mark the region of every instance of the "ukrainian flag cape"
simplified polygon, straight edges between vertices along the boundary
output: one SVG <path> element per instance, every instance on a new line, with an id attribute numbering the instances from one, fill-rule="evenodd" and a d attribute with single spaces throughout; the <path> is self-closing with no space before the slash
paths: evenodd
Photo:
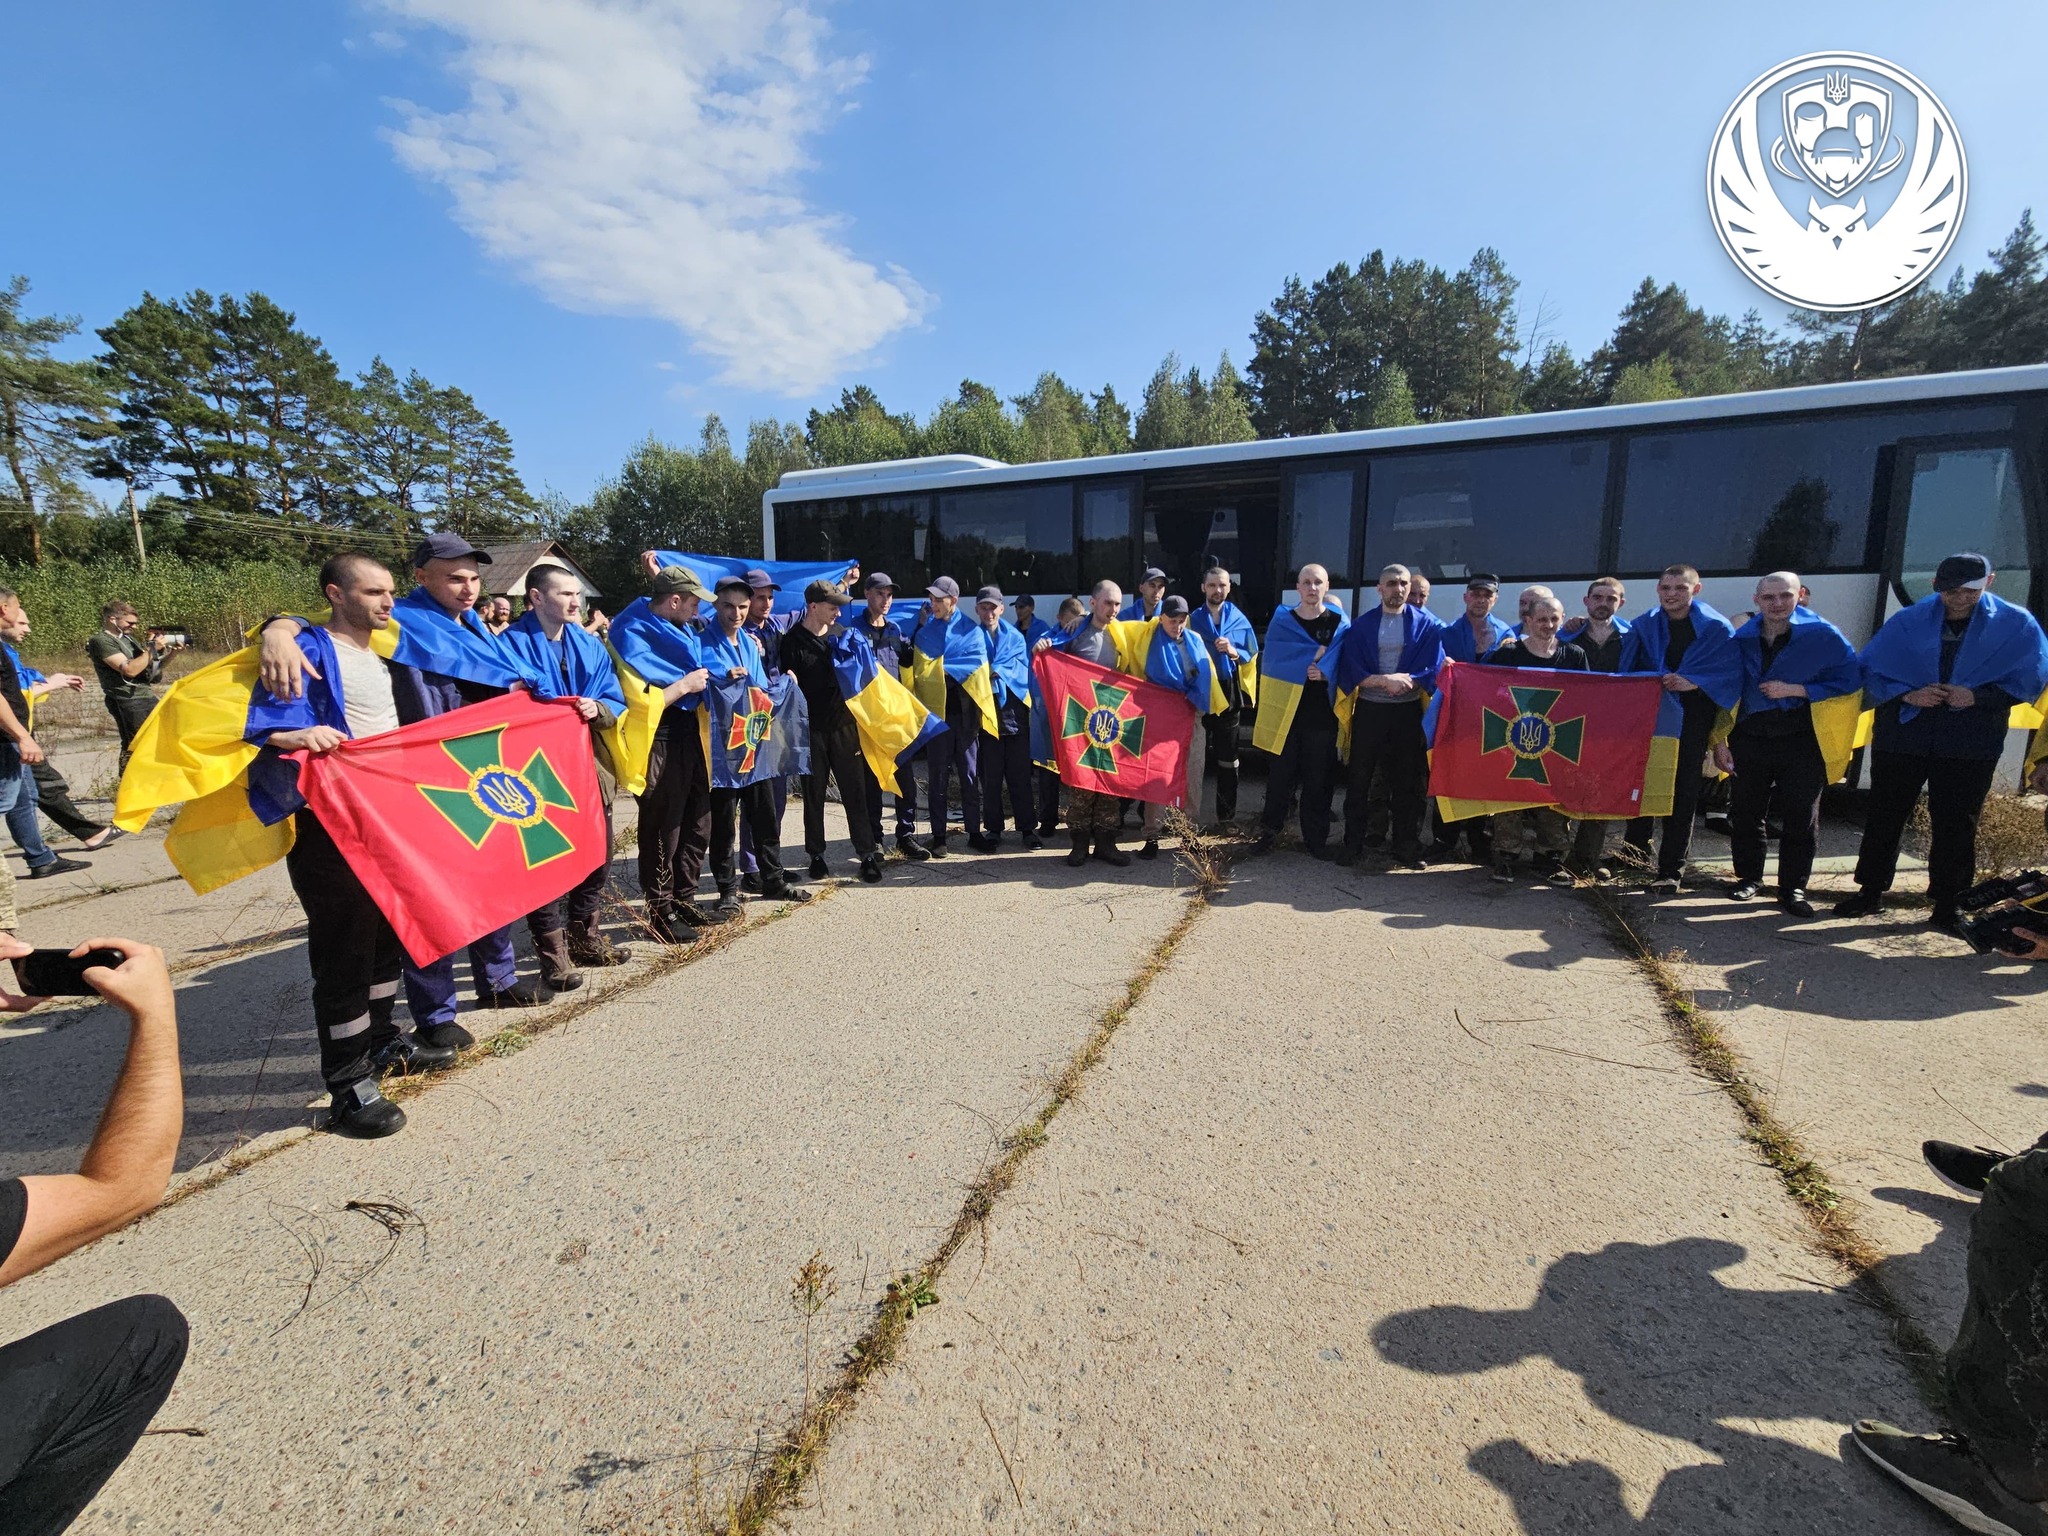
<path id="1" fill-rule="evenodd" d="M 293 841 L 290 782 L 266 778 L 261 791 L 251 789 L 251 775 L 269 731 L 324 724 L 347 733 L 332 642 L 324 630 L 310 626 L 298 635 L 300 647 L 321 675 L 298 701 L 276 701 L 259 682 L 260 647 L 251 645 L 175 681 L 139 730 L 116 796 L 115 824 L 130 832 L 141 832 L 157 808 L 183 806 L 166 839 L 166 855 L 192 888 L 203 894 L 270 865 L 289 851 Z M 371 632 L 372 649 L 387 660 L 399 641 L 394 627 Z"/>
<path id="2" fill-rule="evenodd" d="M 1855 649 L 1832 623 L 1801 605 L 1793 610 L 1789 637 L 1767 671 L 1763 660 L 1761 616 L 1753 616 L 1734 636 L 1744 669 L 1744 690 L 1735 715 L 1799 707 L 1798 699 L 1772 700 L 1760 691 L 1765 680 L 1805 684 L 1809 716 L 1831 783 L 1842 777 L 1853 751 L 1862 710 L 1861 669 Z"/>
<path id="3" fill-rule="evenodd" d="M 1257 662 L 1258 640 L 1248 617 L 1227 599 L 1222 606 L 1220 620 L 1211 618 L 1206 604 L 1196 605 L 1190 619 L 1190 627 L 1205 641 L 1220 682 L 1227 684 L 1235 671 L 1243 701 L 1256 704 L 1258 666 Z M 1220 639 L 1228 639 L 1240 655 L 1236 661 L 1222 656 L 1216 645 Z"/>
<path id="4" fill-rule="evenodd" d="M 613 758 L 621 789 L 636 796 L 645 790 L 646 770 L 656 729 L 666 708 L 662 690 L 703 666 L 697 630 L 678 626 L 653 612 L 648 597 L 636 598 L 612 620 L 607 634 L 626 707 L 619 735 L 619 755 Z M 708 758 L 708 727 L 702 715 L 702 694 L 681 698 L 677 707 L 697 712 Z"/>
<path id="5" fill-rule="evenodd" d="M 1319 648 L 1290 607 L 1277 610 L 1270 621 L 1260 653 L 1260 687 L 1264 696 L 1256 715 L 1253 746 L 1276 755 L 1284 746 L 1304 689 L 1310 685 L 1306 669 L 1321 656 L 1321 668 L 1334 708 L 1339 696 L 1336 684 L 1336 657 L 1350 624 L 1339 612 L 1339 624 L 1328 646 Z"/>
<path id="6" fill-rule="evenodd" d="M 2025 753 L 2023 777 L 2031 776 L 2035 769 L 2048 762 L 2048 691 L 2044 691 L 2032 707 L 2033 712 L 2042 719 L 2042 723 L 2038 725 Z"/>
<path id="7" fill-rule="evenodd" d="M 1114 670 L 1136 678 L 1147 678 L 1153 637 L 1159 631 L 1159 621 L 1112 619 L 1106 627 L 1115 651 Z M 1050 719 L 1034 667 L 1032 671 L 1031 705 L 1032 709 L 1031 751 L 1034 763 L 1056 772 L 1058 767 L 1051 731 Z M 1055 631 L 1055 648 L 1072 652 L 1075 643 L 1089 628 L 1091 620 L 1085 619 L 1070 632 Z"/>
<path id="8" fill-rule="evenodd" d="M 973 618 L 956 609 L 950 619 L 926 618 L 912 637 L 910 690 L 928 710 L 944 719 L 947 680 L 957 683 L 978 708 L 985 733 L 997 735 L 989 646 L 983 631 Z"/>
<path id="9" fill-rule="evenodd" d="M 1166 633 L 1159 619 L 1144 622 L 1147 632 L 1145 678 L 1174 690 L 1186 698 L 1198 717 L 1219 712 L 1227 706 L 1208 647 L 1191 633 L 1184 633 L 1178 642 Z"/>
<path id="10" fill-rule="evenodd" d="M 620 668 L 607 644 L 574 623 L 564 628 L 565 647 L 560 651 L 550 643 L 537 616 L 529 611 L 499 638 L 525 666 L 558 681 L 565 695 L 598 701 L 612 710 L 613 722 L 596 736 L 614 778 L 627 793 L 637 794 L 644 790 L 646 765 L 651 749 L 653 727 L 663 708 L 660 692 Z M 566 663 L 566 681 L 561 681 L 561 663 Z"/>
<path id="11" fill-rule="evenodd" d="M 395 664 L 502 690 L 524 685 L 542 700 L 556 698 L 562 691 L 547 669 L 527 665 L 501 636 L 493 635 L 471 609 L 452 617 L 424 587 L 416 587 L 394 605 L 391 624 L 397 640 L 389 659 Z"/>
<path id="12" fill-rule="evenodd" d="M 1008 620 L 999 619 L 993 629 L 982 629 L 989 655 L 993 696 L 999 693 L 1002 699 L 1029 702 L 1033 679 L 1030 644 L 1020 630 Z"/>
<path id="13" fill-rule="evenodd" d="M 863 757 L 882 789 L 898 794 L 898 765 L 947 728 L 942 715 L 932 713 L 897 679 L 881 669 L 873 646 L 842 626 L 828 632 L 836 682 L 859 733 Z"/>
<path id="14" fill-rule="evenodd" d="M 1513 632 L 1507 624 L 1489 613 L 1485 619 L 1488 632 L 1488 641 L 1483 649 L 1475 648 L 1469 620 L 1463 615 L 1445 625 L 1442 640 L 1443 655 L 1448 659 L 1462 663 L 1476 663 L 1506 640 Z M 1568 641 L 1569 637 L 1560 635 L 1559 639 Z"/>
<path id="15" fill-rule="evenodd" d="M 1689 609 L 1695 637 L 1681 659 L 1677 674 L 1694 684 L 1724 710 L 1733 710 L 1741 696 L 1744 680 L 1743 662 L 1734 642 L 1734 631 L 1728 620 L 1709 605 L 1695 600 Z M 1670 620 L 1660 607 L 1634 622 L 1626 634 L 1618 671 L 1665 673 L 1664 659 L 1671 639 Z"/>
<path id="16" fill-rule="evenodd" d="M 2028 611 L 1986 592 L 1980 599 L 1951 672 L 1951 683 L 1973 689 L 1996 687 L 2016 700 L 2011 721 L 2013 728 L 2030 728 L 2041 723 L 2033 702 L 2048 689 L 2048 638 Z M 1874 708 L 1939 679 L 1940 642 L 1945 610 L 1937 593 L 1890 617 L 1861 653 L 1864 699 Z M 1899 718 L 1907 722 L 1920 711 L 1902 703 Z"/>

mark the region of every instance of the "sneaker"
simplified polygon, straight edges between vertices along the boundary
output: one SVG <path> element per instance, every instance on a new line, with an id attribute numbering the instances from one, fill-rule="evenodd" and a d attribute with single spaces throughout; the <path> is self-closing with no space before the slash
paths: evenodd
<path id="1" fill-rule="evenodd" d="M 695 925 L 681 921 L 677 914 L 671 911 L 656 908 L 649 910 L 646 919 L 646 926 L 652 937 L 661 944 L 672 946 L 686 945 L 695 941 Z"/>
<path id="2" fill-rule="evenodd" d="M 1157 840 L 1146 840 L 1137 852 L 1137 857 L 1148 860 L 1155 860 L 1159 855 L 1159 844 Z"/>
<path id="3" fill-rule="evenodd" d="M 873 853 L 860 860 L 859 876 L 864 883 L 879 883 L 883 877 L 882 859 L 880 853 Z"/>
<path id="4" fill-rule="evenodd" d="M 344 1089 L 334 1091 L 325 1128 L 332 1132 L 357 1139 L 377 1139 L 391 1135 L 402 1129 L 406 1122 L 404 1110 L 381 1095 L 376 1079 L 373 1075 L 360 1080 Z"/>
<path id="5" fill-rule="evenodd" d="M 1981 1195 L 1986 1188 L 1991 1170 L 2006 1158 L 2008 1154 L 1981 1147 L 1972 1148 L 1937 1140 L 1929 1140 L 1922 1143 L 1922 1154 L 1929 1167 L 1946 1186 L 1968 1195 Z"/>
<path id="6" fill-rule="evenodd" d="M 908 861 L 921 861 L 929 859 L 931 855 L 928 849 L 913 837 L 907 836 L 899 836 L 896 843 L 897 849 Z"/>
<path id="7" fill-rule="evenodd" d="M 822 855 L 817 855 L 810 858 L 807 871 L 810 878 L 820 880 L 827 878 L 830 872 L 827 862 Z"/>
<path id="8" fill-rule="evenodd" d="M 1874 915 L 1882 909 L 1885 893 L 1872 889 L 1864 888 L 1838 901 L 1831 907 L 1834 916 L 1856 918 Z"/>
<path id="9" fill-rule="evenodd" d="M 430 1045 L 457 1050 L 465 1049 L 475 1044 L 474 1036 L 462 1025 L 452 1022 L 427 1026 L 416 1031 L 417 1036 Z"/>
<path id="10" fill-rule="evenodd" d="M 1780 892 L 1777 903 L 1781 910 L 1792 916 L 1802 918 L 1811 918 L 1815 916 L 1815 907 L 1804 890 L 1799 888 L 1792 888 Z"/>
<path id="11" fill-rule="evenodd" d="M 61 874 L 86 870 L 90 868 L 89 861 L 73 859 L 59 856 L 47 863 L 29 869 L 26 874 L 27 879 L 41 879 Z"/>
<path id="12" fill-rule="evenodd" d="M 1681 882 L 1677 876 L 1669 875 L 1659 875 L 1648 883 L 1648 891 L 1652 894 L 1677 894 L 1681 889 Z"/>
<path id="13" fill-rule="evenodd" d="M 1489 878 L 1494 883 L 1511 884 L 1515 878 L 1514 863 L 1512 859 L 1503 857 L 1494 859 Z"/>
<path id="14" fill-rule="evenodd" d="M 1027 851 L 1041 851 L 1045 845 L 1042 838 L 1035 834 L 1027 834 L 1023 840 L 1023 848 Z"/>
<path id="15" fill-rule="evenodd" d="M 1859 1420 L 1852 1430 L 1852 1439 L 1873 1463 L 1969 1530 L 1993 1536 L 2048 1536 L 2048 1511 L 2013 1496 L 1960 1437 L 1949 1435 L 1914 1435 L 1879 1421 Z"/>
<path id="16" fill-rule="evenodd" d="M 373 1078 L 396 1072 L 403 1076 L 445 1068 L 457 1060 L 460 1051 L 456 1046 L 431 1044 L 414 1034 L 402 1033 L 374 1052 L 370 1059 Z"/>
<path id="17" fill-rule="evenodd" d="M 1577 883 L 1572 871 L 1560 864 L 1543 877 L 1549 885 L 1561 888 L 1571 888 Z"/>
<path id="18" fill-rule="evenodd" d="M 813 899 L 813 893 L 798 886 L 790 885 L 785 883 L 764 890 L 765 899 L 793 904 L 803 904 Z"/>
<path id="19" fill-rule="evenodd" d="M 1746 902 L 1755 899 L 1760 893 L 1761 888 L 1758 882 L 1745 880 L 1737 882 L 1726 891 L 1729 899 L 1740 902 Z"/>

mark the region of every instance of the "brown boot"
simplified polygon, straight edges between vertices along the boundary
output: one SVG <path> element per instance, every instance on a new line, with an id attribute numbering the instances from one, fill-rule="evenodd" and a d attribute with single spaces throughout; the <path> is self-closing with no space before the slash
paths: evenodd
<path id="1" fill-rule="evenodd" d="M 549 990 L 557 993 L 578 989 L 583 983 L 584 977 L 571 967 L 565 930 L 556 930 L 549 933 L 535 936 L 534 941 L 536 955 L 539 962 L 541 984 Z"/>
<path id="2" fill-rule="evenodd" d="M 577 965 L 601 968 L 626 964 L 630 958 L 630 949 L 612 945 L 603 933 L 599 916 L 594 913 L 587 918 L 579 920 L 568 930 L 569 957 Z"/>

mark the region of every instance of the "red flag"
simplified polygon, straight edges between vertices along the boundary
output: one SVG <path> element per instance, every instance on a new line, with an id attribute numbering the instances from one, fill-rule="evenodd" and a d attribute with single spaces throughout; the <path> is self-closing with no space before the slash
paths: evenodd
<path id="1" fill-rule="evenodd" d="M 560 897 L 609 857 L 589 729 L 576 710 L 516 692 L 312 756 L 300 754 L 299 790 L 417 963 L 427 964 Z"/>
<path id="2" fill-rule="evenodd" d="M 1440 693 L 1434 702 L 1430 794 L 1452 800 L 1498 804 L 1550 805 L 1569 815 L 1617 817 L 1638 815 L 1663 691 L 1658 676 L 1606 674 L 1448 663 L 1438 673 Z"/>
<path id="3" fill-rule="evenodd" d="M 1196 716 L 1187 699 L 1176 690 L 1125 675 L 1058 651 L 1039 652 L 1033 663 L 1047 710 L 1050 741 L 1061 779 L 1079 789 L 1171 806 L 1184 804 L 1188 756 Z"/>

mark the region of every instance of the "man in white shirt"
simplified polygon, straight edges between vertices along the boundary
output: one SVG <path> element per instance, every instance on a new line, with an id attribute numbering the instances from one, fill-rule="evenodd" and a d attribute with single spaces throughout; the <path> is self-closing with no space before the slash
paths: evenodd
<path id="1" fill-rule="evenodd" d="M 423 1070 L 452 1064 L 459 1051 L 399 1032 L 393 1017 L 405 954 L 391 926 L 310 808 L 295 812 L 295 842 L 286 859 L 290 878 L 308 918 L 308 952 L 322 1071 L 332 1099 L 327 1129 L 364 1140 L 391 1135 L 403 1127 L 406 1115 L 379 1092 L 378 1078 L 383 1069 Z M 321 587 L 333 614 L 318 631 L 301 631 L 298 641 L 310 665 L 308 686 L 297 700 L 282 699 L 259 686 L 251 717 L 279 722 L 262 740 L 274 752 L 328 753 L 343 743 L 399 728 L 389 667 L 370 647 L 371 634 L 389 626 L 395 592 L 391 573 L 368 555 L 344 554 L 331 558 L 320 571 Z"/>

